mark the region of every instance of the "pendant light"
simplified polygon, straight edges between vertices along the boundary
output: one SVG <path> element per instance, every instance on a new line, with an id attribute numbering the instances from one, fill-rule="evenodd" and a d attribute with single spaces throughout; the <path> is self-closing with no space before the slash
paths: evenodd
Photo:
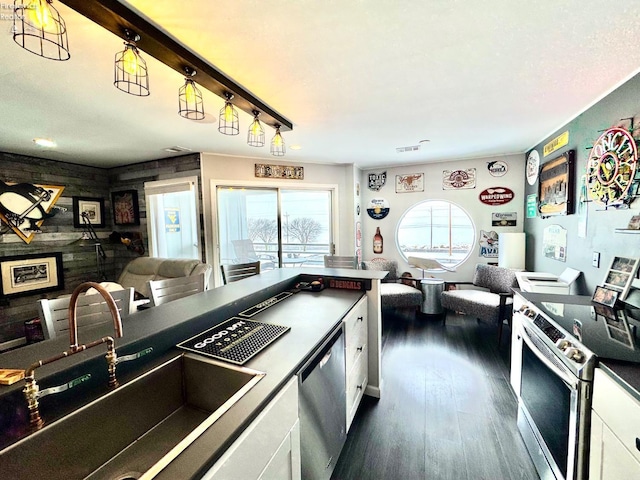
<path id="1" fill-rule="evenodd" d="M 55 8 L 51 4 L 53 0 L 14 0 L 13 30 L 13 40 L 20 46 L 26 50 L 42 57 L 59 61 L 64 61 L 70 59 L 66 26 L 63 19 Z"/>
<path id="2" fill-rule="evenodd" d="M 249 128 L 248 133 L 248 137 L 247 141 L 248 145 L 255 147 L 261 147 L 265 145 L 265 134 L 264 129 L 258 118 L 260 112 L 256 110 L 251 111 L 254 115 L 254 119 Z"/>
<path id="3" fill-rule="evenodd" d="M 276 124 L 276 132 L 271 142 L 271 146 L 270 153 L 275 156 L 284 156 L 286 151 L 285 144 L 284 140 L 280 132 L 280 125 Z"/>
<path id="4" fill-rule="evenodd" d="M 238 112 L 230 101 L 235 96 L 227 91 L 223 94 L 226 98 L 225 106 L 220 110 L 218 131 L 226 135 L 235 135 L 239 134 L 239 125 Z"/>
<path id="5" fill-rule="evenodd" d="M 140 55 L 135 42 L 140 41 L 140 36 L 136 33 L 126 28 L 124 32 L 126 40 L 125 44 L 125 49 L 115 54 L 115 63 L 114 76 L 115 74 L 114 86 L 120 90 L 135 96 L 148 96 L 150 93 L 149 88 L 147 67 L 145 61 Z"/>
<path id="6" fill-rule="evenodd" d="M 186 75 L 185 79 L 185 83 L 179 90 L 179 115 L 190 120 L 201 120 L 205 118 L 202 95 L 200 90 L 196 86 L 192 78 L 196 73 L 196 71 L 190 67 L 185 67 L 184 70 Z"/>

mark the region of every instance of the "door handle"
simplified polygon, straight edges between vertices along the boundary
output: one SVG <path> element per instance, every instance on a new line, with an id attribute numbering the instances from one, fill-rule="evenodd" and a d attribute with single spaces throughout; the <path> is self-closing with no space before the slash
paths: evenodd
<path id="1" fill-rule="evenodd" d="M 319 363 L 319 367 L 322 368 L 330 359 L 332 354 L 332 350 L 329 350 Z"/>

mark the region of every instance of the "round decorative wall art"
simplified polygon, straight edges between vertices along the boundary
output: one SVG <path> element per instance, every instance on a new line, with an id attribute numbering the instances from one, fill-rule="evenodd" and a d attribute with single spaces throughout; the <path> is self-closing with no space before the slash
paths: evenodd
<path id="1" fill-rule="evenodd" d="M 536 150 L 532 150 L 529 155 L 527 159 L 526 168 L 526 174 L 527 182 L 529 185 L 533 185 L 537 182 L 538 177 L 540 162 L 540 158 L 539 154 Z"/>
<path id="2" fill-rule="evenodd" d="M 614 127 L 605 131 L 594 144 L 587 163 L 587 190 L 589 198 L 605 205 L 609 205 L 617 203 L 624 203 L 630 200 L 630 189 L 633 183 L 637 166 L 638 156 L 636 143 L 631 133 L 621 127 Z"/>

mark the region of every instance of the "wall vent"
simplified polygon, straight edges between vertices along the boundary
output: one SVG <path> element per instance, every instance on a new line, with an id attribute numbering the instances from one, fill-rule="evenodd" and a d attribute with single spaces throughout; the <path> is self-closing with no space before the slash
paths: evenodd
<path id="1" fill-rule="evenodd" d="M 413 145 L 415 146 L 398 147 L 396 148 L 396 152 L 399 153 L 410 152 L 414 151 L 418 151 L 420 148 L 420 146 L 418 145 Z"/>

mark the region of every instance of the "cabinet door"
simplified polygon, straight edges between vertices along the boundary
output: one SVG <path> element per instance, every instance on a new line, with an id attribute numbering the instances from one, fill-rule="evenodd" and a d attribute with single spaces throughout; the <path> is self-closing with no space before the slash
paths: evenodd
<path id="1" fill-rule="evenodd" d="M 593 462 L 590 466 L 590 480 L 609 480 L 640 479 L 640 464 L 606 425 L 602 423 L 602 441 L 600 445 L 596 446 L 597 453 L 600 457 L 599 461 Z"/>
<path id="2" fill-rule="evenodd" d="M 264 478 L 276 479 L 279 472 L 283 474 L 283 479 L 292 478 L 300 478 L 299 434 L 291 436 L 291 431 L 295 429 L 298 419 L 298 384 L 297 377 L 293 377 L 285 386 L 204 476 L 204 480 L 248 480 L 257 479 L 265 474 Z M 285 468 L 283 464 L 289 458 L 291 462 L 290 468 Z M 273 461 L 272 469 L 268 468 Z M 292 442 L 287 447 L 287 441 Z"/>
<path id="3" fill-rule="evenodd" d="M 261 474 L 258 480 L 301 480 L 300 459 L 300 436 L 299 421 L 297 421 L 287 437 L 283 441 L 267 466 Z"/>

